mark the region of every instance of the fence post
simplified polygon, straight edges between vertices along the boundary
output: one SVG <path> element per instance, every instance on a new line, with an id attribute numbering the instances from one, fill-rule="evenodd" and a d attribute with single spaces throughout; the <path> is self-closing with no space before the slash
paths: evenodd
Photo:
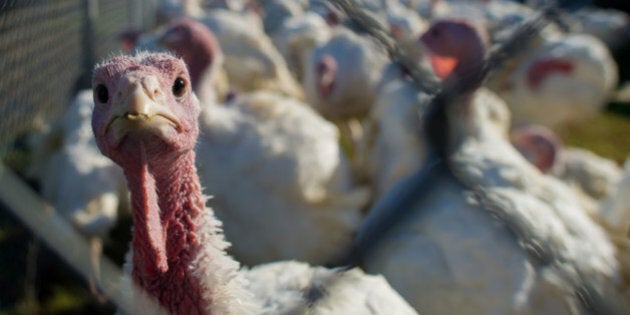
<path id="1" fill-rule="evenodd" d="M 74 93 L 75 93 L 83 89 L 89 89 L 91 85 L 91 77 L 92 69 L 95 63 L 94 42 L 95 44 L 95 33 L 94 24 L 95 20 L 98 16 L 98 0 L 82 0 L 83 22 L 81 38 L 82 48 L 81 46 L 83 59 L 82 62 L 82 71 L 76 83 Z"/>

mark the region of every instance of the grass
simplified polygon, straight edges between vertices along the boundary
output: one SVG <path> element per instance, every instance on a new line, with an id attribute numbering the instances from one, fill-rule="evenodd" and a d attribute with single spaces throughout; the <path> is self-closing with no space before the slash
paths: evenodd
<path id="1" fill-rule="evenodd" d="M 92 295 L 86 282 L 82 279 L 52 251 L 47 248 L 25 228 L 5 209 L 0 206 L 0 258 L 0 315 L 25 314 L 57 315 L 90 314 L 114 314 L 114 309 L 112 305 L 99 303 Z"/>
<path id="2" fill-rule="evenodd" d="M 630 104 L 617 104 L 613 107 L 618 109 L 604 111 L 593 118 L 578 125 L 566 127 L 557 131 L 560 136 L 566 145 L 582 147 L 591 150 L 597 154 L 612 159 L 621 165 L 630 155 Z"/>

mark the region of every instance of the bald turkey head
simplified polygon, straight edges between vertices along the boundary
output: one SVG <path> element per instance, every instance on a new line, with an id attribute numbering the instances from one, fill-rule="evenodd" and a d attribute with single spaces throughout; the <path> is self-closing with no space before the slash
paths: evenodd
<path id="1" fill-rule="evenodd" d="M 148 161 L 175 158 L 182 153 L 193 149 L 198 132 L 197 117 L 200 112 L 199 104 L 191 90 L 189 74 L 183 61 L 167 54 L 147 55 L 142 53 L 134 57 L 125 56 L 115 57 L 97 67 L 93 76 L 94 109 L 92 125 L 98 147 L 104 154 L 123 167 L 140 154 L 140 148 L 144 146 Z"/>

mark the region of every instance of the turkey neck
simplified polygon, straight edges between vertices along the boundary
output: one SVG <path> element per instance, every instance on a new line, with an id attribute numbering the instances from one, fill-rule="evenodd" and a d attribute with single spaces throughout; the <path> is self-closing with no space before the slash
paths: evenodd
<path id="1" fill-rule="evenodd" d="M 204 198 L 201 192 L 199 180 L 194 163 L 196 155 L 192 150 L 175 157 L 170 161 L 150 161 L 146 156 L 145 150 L 141 149 L 141 157 L 134 166 L 125 169 L 125 173 L 131 193 L 134 226 L 132 239 L 133 257 L 132 278 L 172 312 L 179 314 L 190 314 L 203 313 L 207 306 L 202 296 L 202 285 L 192 274 L 189 267 L 200 252 L 199 228 L 203 220 L 201 215 L 205 207 Z M 178 307 L 172 307 L 175 302 Z"/>

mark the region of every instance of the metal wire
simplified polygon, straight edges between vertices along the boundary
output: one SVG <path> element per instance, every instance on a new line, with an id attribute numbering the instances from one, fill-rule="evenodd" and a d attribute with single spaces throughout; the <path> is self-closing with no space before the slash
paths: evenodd
<path id="1" fill-rule="evenodd" d="M 0 81 L 0 156 L 14 138 L 29 131 L 40 122 L 58 116 L 69 104 L 71 98 L 79 88 L 89 88 L 89 80 L 94 63 L 121 49 L 116 37 L 122 31 L 129 28 L 149 29 L 152 25 L 157 0 L 66 0 L 44 1 L 31 0 L 29 1 L 0 1 L 0 73 L 3 77 Z"/>

